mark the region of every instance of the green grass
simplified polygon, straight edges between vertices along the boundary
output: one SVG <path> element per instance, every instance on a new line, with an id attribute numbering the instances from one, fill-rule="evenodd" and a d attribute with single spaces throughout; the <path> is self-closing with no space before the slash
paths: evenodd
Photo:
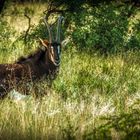
<path id="1" fill-rule="evenodd" d="M 50 139 L 96 139 L 105 139 L 103 138 L 112 139 L 125 139 L 129 134 L 131 139 L 135 139 L 138 134 L 133 132 L 140 131 L 139 117 L 140 113 L 139 107 L 140 103 L 140 77 L 139 52 L 131 52 L 104 57 L 96 53 L 90 54 L 73 50 L 62 51 L 62 62 L 59 75 L 54 81 L 51 89 L 47 86 L 47 82 L 43 81 L 37 84 L 39 94 L 43 92 L 47 95 L 42 98 L 42 100 L 36 100 L 31 97 L 29 99 L 21 101 L 10 100 L 8 99 L 1 101 L 0 106 L 1 110 L 0 115 L 0 138 L 3 139 Z M 31 92 L 34 92 L 34 86 Z"/>

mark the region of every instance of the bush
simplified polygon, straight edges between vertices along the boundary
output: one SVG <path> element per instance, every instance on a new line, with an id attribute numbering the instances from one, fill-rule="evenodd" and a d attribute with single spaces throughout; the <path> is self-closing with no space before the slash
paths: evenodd
<path id="1" fill-rule="evenodd" d="M 140 21 L 139 19 L 138 23 L 134 24 L 133 31 L 134 29 L 133 33 L 134 32 L 126 44 L 125 48 L 128 49 L 134 48 L 135 49 L 140 49 L 140 31 L 139 33 L 140 29 Z"/>
<path id="2" fill-rule="evenodd" d="M 75 44 L 77 48 L 84 49 L 82 48 L 91 49 L 89 50 L 95 49 L 99 50 L 104 53 L 110 52 L 113 53 L 117 51 L 119 51 L 123 49 L 133 49 L 133 47 L 138 48 L 138 44 L 139 40 L 135 35 L 129 39 L 127 45 L 126 42 L 126 38 L 128 33 L 129 23 L 129 17 L 132 13 L 132 7 L 126 5 L 122 6 L 119 6 L 114 4 L 102 5 L 93 8 L 88 6 L 83 6 L 84 10 L 79 13 L 80 14 L 74 13 L 71 19 L 71 25 L 69 34 L 72 36 L 73 43 Z"/>

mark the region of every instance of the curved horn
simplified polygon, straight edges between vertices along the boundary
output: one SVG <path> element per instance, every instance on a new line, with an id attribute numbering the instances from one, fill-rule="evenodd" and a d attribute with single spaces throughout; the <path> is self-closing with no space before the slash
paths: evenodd
<path id="1" fill-rule="evenodd" d="M 44 17 L 44 21 L 48 31 L 49 37 L 49 43 L 53 42 L 52 41 L 52 36 L 51 32 L 50 27 L 47 21 L 48 20 L 48 16 L 47 15 Z"/>
<path id="2" fill-rule="evenodd" d="M 56 42 L 60 43 L 60 38 L 61 28 L 61 24 L 64 18 L 65 17 L 61 16 L 58 18 L 57 29 L 56 38 Z"/>

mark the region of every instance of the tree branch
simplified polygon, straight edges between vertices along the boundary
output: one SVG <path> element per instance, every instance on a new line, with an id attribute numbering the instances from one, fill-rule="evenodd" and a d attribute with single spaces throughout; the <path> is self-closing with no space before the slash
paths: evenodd
<path id="1" fill-rule="evenodd" d="M 24 40 L 24 44 L 26 45 L 28 40 L 27 39 L 31 26 L 31 18 L 26 14 L 23 15 L 28 19 L 28 27 L 25 33 Z"/>

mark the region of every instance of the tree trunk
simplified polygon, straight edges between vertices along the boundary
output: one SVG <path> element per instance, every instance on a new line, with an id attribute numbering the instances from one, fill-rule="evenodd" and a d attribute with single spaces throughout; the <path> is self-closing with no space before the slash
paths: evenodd
<path id="1" fill-rule="evenodd" d="M 1 13 L 4 7 L 4 5 L 6 0 L 0 0 L 0 13 Z"/>

